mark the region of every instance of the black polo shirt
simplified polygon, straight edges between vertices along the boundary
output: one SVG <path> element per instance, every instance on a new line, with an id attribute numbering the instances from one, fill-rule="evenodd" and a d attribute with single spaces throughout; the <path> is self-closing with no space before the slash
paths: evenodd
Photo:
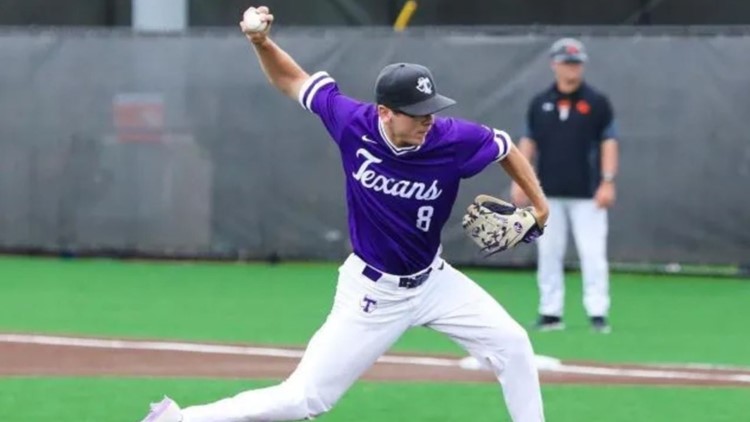
<path id="1" fill-rule="evenodd" d="M 548 197 L 592 198 L 601 180 L 601 144 L 605 139 L 616 138 L 613 110 L 607 97 L 584 82 L 575 93 L 563 94 L 554 85 L 535 96 L 531 102 L 527 114 L 527 125 L 526 136 L 535 141 L 537 153 L 537 172 L 544 191 Z"/>

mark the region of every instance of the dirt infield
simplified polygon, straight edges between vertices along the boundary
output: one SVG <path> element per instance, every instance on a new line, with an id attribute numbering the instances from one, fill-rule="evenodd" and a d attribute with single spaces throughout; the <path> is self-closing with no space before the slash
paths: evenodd
<path id="1" fill-rule="evenodd" d="M 292 348 L 283 349 L 244 345 L 184 343 L 173 343 L 158 341 L 36 336 L 13 334 L 0 334 L 0 376 L 91 376 L 245 378 L 281 379 L 289 375 L 298 362 L 302 351 Z M 599 384 L 735 386 L 750 387 L 750 368 L 722 368 L 706 366 L 656 366 L 616 365 L 591 362 L 565 362 L 539 371 L 544 384 Z M 460 358 L 455 356 L 388 355 L 383 361 L 377 363 L 365 374 L 364 379 L 383 381 L 430 381 L 495 383 L 494 375 L 489 371 L 464 369 L 460 364 Z"/>

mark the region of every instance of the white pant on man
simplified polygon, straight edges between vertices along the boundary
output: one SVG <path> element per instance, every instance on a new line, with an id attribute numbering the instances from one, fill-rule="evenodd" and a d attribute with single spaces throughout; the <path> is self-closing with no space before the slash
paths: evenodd
<path id="1" fill-rule="evenodd" d="M 489 294 L 467 277 L 437 257 L 431 266 L 432 270 L 428 280 L 418 288 L 408 289 L 398 286 L 398 277 L 385 274 L 376 283 L 362 274 L 366 264 L 353 253 L 340 268 L 334 304 L 328 318 L 311 340 L 299 366 L 287 380 L 277 386 L 243 392 L 234 397 L 206 405 L 183 409 L 183 422 L 291 421 L 312 418 L 329 410 L 354 382 L 411 326 L 426 326 L 448 335 L 472 355 L 492 368 L 500 381 L 508 410 L 514 422 L 544 422 L 542 401 L 537 370 L 534 364 L 534 355 L 527 333 Z"/>
<path id="2" fill-rule="evenodd" d="M 607 316 L 610 307 L 609 284 L 609 271 L 607 259 L 607 210 L 597 206 L 593 199 L 576 199 L 548 198 L 550 213 L 544 235 L 538 239 L 538 282 L 540 293 L 539 314 L 562 317 L 564 308 L 564 259 L 568 237 L 568 227 L 570 222 L 581 265 L 583 280 L 583 302 L 588 316 Z"/>

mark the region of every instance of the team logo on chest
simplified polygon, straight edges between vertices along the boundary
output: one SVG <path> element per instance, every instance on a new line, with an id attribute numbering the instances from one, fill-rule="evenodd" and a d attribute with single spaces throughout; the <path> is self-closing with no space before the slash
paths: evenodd
<path id="1" fill-rule="evenodd" d="M 356 172 L 352 173 L 353 178 L 359 182 L 363 187 L 392 196 L 409 199 L 414 198 L 418 200 L 430 201 L 436 199 L 442 194 L 442 190 L 438 186 L 438 180 L 434 180 L 429 186 L 425 183 L 407 180 L 400 180 L 388 177 L 378 173 L 370 167 L 373 163 L 377 164 L 382 162 L 383 160 L 373 155 L 364 148 L 359 148 L 356 153 L 357 157 L 362 156 L 366 159 L 360 166 Z"/>

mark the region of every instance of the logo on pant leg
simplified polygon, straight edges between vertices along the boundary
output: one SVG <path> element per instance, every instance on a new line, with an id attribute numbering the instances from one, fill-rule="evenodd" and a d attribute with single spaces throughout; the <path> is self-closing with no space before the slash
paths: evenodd
<path id="1" fill-rule="evenodd" d="M 367 296 L 364 296 L 360 303 L 360 306 L 365 313 L 372 313 L 377 307 L 377 301 Z"/>

